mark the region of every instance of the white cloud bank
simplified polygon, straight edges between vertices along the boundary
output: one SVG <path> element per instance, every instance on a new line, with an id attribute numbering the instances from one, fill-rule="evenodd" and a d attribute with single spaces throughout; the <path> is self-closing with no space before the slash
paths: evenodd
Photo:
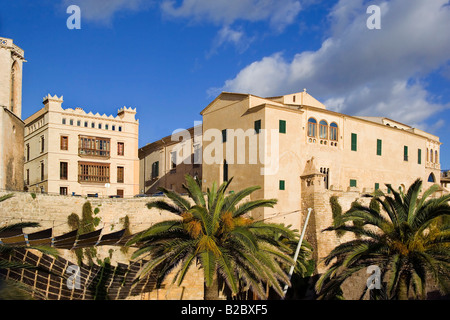
<path id="1" fill-rule="evenodd" d="M 232 79 L 227 80 L 222 88 L 210 88 L 209 92 L 225 91 L 251 93 L 262 96 L 272 96 L 300 91 L 305 87 L 314 96 L 321 99 L 330 109 L 353 115 L 363 115 L 386 116 L 413 125 L 423 126 L 422 121 L 440 110 L 450 106 L 434 102 L 422 79 L 431 72 L 446 64 L 450 58 L 450 38 L 447 33 L 450 28 L 450 7 L 447 0 L 439 0 L 427 1 L 395 0 L 379 2 L 381 9 L 381 30 L 369 30 L 365 24 L 369 16 L 366 11 L 369 4 L 362 0 L 340 0 L 330 13 L 331 26 L 328 37 L 318 50 L 298 53 L 291 59 L 285 58 L 281 51 L 254 62 L 244 68 Z"/>

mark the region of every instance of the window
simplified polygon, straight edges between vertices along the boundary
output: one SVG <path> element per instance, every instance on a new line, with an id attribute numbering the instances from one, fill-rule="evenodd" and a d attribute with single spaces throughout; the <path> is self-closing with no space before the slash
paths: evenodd
<path id="1" fill-rule="evenodd" d="M 68 163 L 66 162 L 60 162 L 60 179 L 63 180 L 67 180 L 68 178 Z"/>
<path id="2" fill-rule="evenodd" d="M 404 146 L 404 161 L 408 161 L 408 146 Z"/>
<path id="3" fill-rule="evenodd" d="M 105 157 L 110 157 L 110 138 L 104 138 L 85 136 L 79 136 L 79 155 L 82 156 Z"/>
<path id="4" fill-rule="evenodd" d="M 308 121 L 308 136 L 311 137 L 315 137 L 316 135 L 317 126 L 317 122 L 314 118 L 310 118 Z"/>
<path id="5" fill-rule="evenodd" d="M 436 149 L 435 154 L 435 163 L 436 163 L 440 162 L 438 160 L 438 152 Z"/>
<path id="6" fill-rule="evenodd" d="M 159 161 L 157 161 L 153 163 L 152 166 L 151 178 L 154 179 L 158 177 L 159 175 Z"/>
<path id="7" fill-rule="evenodd" d="M 227 129 L 223 129 L 222 132 L 222 141 L 224 144 L 227 140 Z"/>
<path id="8" fill-rule="evenodd" d="M 435 182 L 435 177 L 433 173 L 431 173 L 428 178 L 428 182 Z"/>
<path id="9" fill-rule="evenodd" d="M 120 132 L 122 131 L 122 127 L 120 125 L 118 128 L 119 133 Z"/>
<path id="10" fill-rule="evenodd" d="M 228 180 L 228 164 L 226 160 L 224 160 L 223 169 L 223 182 L 229 181 Z"/>
<path id="11" fill-rule="evenodd" d="M 109 129 L 109 125 L 107 124 L 105 124 L 105 129 L 108 130 Z"/>
<path id="12" fill-rule="evenodd" d="M 118 166 L 117 169 L 117 183 L 123 183 L 124 181 L 124 167 Z"/>
<path id="13" fill-rule="evenodd" d="M 70 119 L 69 124 L 72 125 L 74 124 L 74 120 L 72 119 Z"/>
<path id="14" fill-rule="evenodd" d="M 421 164 L 422 160 L 421 161 L 422 155 L 421 149 L 418 149 L 418 164 Z"/>
<path id="15" fill-rule="evenodd" d="M 124 156 L 124 142 L 118 142 L 117 145 L 117 155 Z"/>
<path id="16" fill-rule="evenodd" d="M 88 127 L 88 122 L 86 120 L 84 123 L 84 127 Z"/>
<path id="17" fill-rule="evenodd" d="M 254 123 L 254 129 L 256 134 L 260 133 L 261 127 L 261 120 L 256 120 Z"/>
<path id="18" fill-rule="evenodd" d="M 26 179 L 25 184 L 28 185 L 30 184 L 30 170 L 28 169 L 26 169 Z"/>
<path id="19" fill-rule="evenodd" d="M 40 163 L 40 167 L 41 181 L 45 180 L 44 179 L 44 172 L 45 174 L 44 170 L 45 172 L 44 163 L 42 162 Z"/>
<path id="20" fill-rule="evenodd" d="M 78 182 L 83 183 L 83 182 L 92 183 L 110 183 L 110 165 L 107 163 L 97 163 L 83 162 L 79 162 L 78 167 Z"/>
<path id="21" fill-rule="evenodd" d="M 433 162 L 433 150 L 430 150 L 430 162 L 434 163 Z"/>
<path id="22" fill-rule="evenodd" d="M 284 120 L 279 120 L 279 133 L 281 133 L 285 134 L 286 132 L 286 121 Z"/>
<path id="23" fill-rule="evenodd" d="M 68 187 L 60 187 L 60 195 L 67 195 L 68 193 Z"/>
<path id="24" fill-rule="evenodd" d="M 115 131 L 115 125 L 112 125 L 112 130 Z"/>
<path id="25" fill-rule="evenodd" d="M 194 150 L 193 161 L 194 167 L 199 167 L 201 163 L 202 159 L 201 160 L 202 153 L 201 144 L 194 144 Z"/>
<path id="26" fill-rule="evenodd" d="M 382 155 L 382 140 L 378 139 L 377 140 L 377 155 L 380 156 Z"/>
<path id="27" fill-rule="evenodd" d="M 337 124 L 333 122 L 333 123 L 330 124 L 330 140 L 337 141 L 338 139 L 338 128 Z"/>
<path id="28" fill-rule="evenodd" d="M 328 124 L 325 120 L 321 120 L 319 123 L 319 138 L 323 139 L 327 139 L 328 129 Z"/>
<path id="29" fill-rule="evenodd" d="M 351 150 L 353 151 L 357 151 L 357 134 L 353 133 L 351 135 Z"/>
<path id="30" fill-rule="evenodd" d="M 357 187 L 357 180 L 353 179 L 350 179 L 350 187 Z"/>
<path id="31" fill-rule="evenodd" d="M 91 124 L 91 128 L 95 128 L 95 122 L 92 122 Z"/>
<path id="32" fill-rule="evenodd" d="M 60 139 L 60 150 L 68 150 L 68 136 L 61 136 Z"/>
<path id="33" fill-rule="evenodd" d="M 176 151 L 172 151 L 171 154 L 171 164 L 170 168 L 172 169 L 176 169 L 177 163 L 177 153 Z"/>
<path id="34" fill-rule="evenodd" d="M 77 120 L 77 126 L 81 126 L 81 121 L 79 120 Z"/>
<path id="35" fill-rule="evenodd" d="M 279 180 L 279 190 L 285 190 L 285 180 Z"/>
<path id="36" fill-rule="evenodd" d="M 102 129 L 102 124 L 100 122 L 98 125 L 98 129 Z"/>
<path id="37" fill-rule="evenodd" d="M 391 192 L 391 188 L 392 188 L 391 184 L 386 184 L 387 188 L 387 193 L 390 194 Z"/>
<path id="38" fill-rule="evenodd" d="M 66 123 L 66 118 L 62 118 L 62 124 L 65 125 Z"/>
<path id="39" fill-rule="evenodd" d="M 30 159 L 30 145 L 28 144 L 26 144 L 26 161 L 29 161 Z"/>
<path id="40" fill-rule="evenodd" d="M 117 189 L 117 195 L 119 198 L 123 198 L 124 196 L 124 190 L 122 189 Z"/>
<path id="41" fill-rule="evenodd" d="M 379 188 L 379 183 L 375 183 L 375 190 L 378 190 Z"/>
<path id="42" fill-rule="evenodd" d="M 45 145 L 45 140 L 44 136 L 41 136 L 40 142 L 41 146 L 41 153 L 45 152 L 44 151 Z"/>

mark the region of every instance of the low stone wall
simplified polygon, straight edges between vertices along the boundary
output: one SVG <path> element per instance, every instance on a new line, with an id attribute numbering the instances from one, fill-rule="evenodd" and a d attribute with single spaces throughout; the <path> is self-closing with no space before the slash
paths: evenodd
<path id="1" fill-rule="evenodd" d="M 0 226 L 20 222 L 38 222 L 41 226 L 37 228 L 28 228 L 23 232 L 30 233 L 53 227 L 53 236 L 59 236 L 71 230 L 68 224 L 68 216 L 75 212 L 81 218 L 83 205 L 87 200 L 91 203 L 93 212 L 98 207 L 98 213 L 93 216 L 100 218 L 100 222 L 96 229 L 103 228 L 103 235 L 123 229 L 123 219 L 128 215 L 131 233 L 136 233 L 146 229 L 157 222 L 170 219 L 177 219 L 176 215 L 156 209 L 149 209 L 145 206 L 148 202 L 157 200 L 159 198 L 151 197 L 126 199 L 114 198 L 92 198 L 39 194 L 32 195 L 31 193 L 19 192 L 14 192 L 14 197 L 0 203 Z M 166 281 L 164 288 L 148 294 L 143 298 L 158 299 L 203 299 L 203 281 L 199 280 L 204 277 L 198 269 L 192 267 L 192 271 L 188 275 L 180 288 L 171 284 L 171 278 Z M 111 257 L 111 264 L 123 263 L 128 264 L 133 251 L 131 247 L 126 254 L 121 251 L 119 246 L 99 246 L 97 250 L 97 257 L 102 260 L 106 257 Z M 59 250 L 62 257 L 75 263 L 77 260 L 74 252 L 67 250 Z M 9 192 L 0 192 L 1 197 Z"/>

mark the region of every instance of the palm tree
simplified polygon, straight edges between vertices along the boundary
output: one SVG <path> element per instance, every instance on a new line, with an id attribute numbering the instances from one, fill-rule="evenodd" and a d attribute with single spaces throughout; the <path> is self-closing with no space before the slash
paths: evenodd
<path id="1" fill-rule="evenodd" d="M 438 184 L 427 189 L 420 198 L 422 182 L 419 178 L 411 185 L 406 194 L 397 192 L 387 185 L 392 195 L 386 195 L 378 189 L 373 195 L 366 195 L 375 199 L 380 205 L 381 210 L 372 204 L 368 206 L 356 204 L 342 216 L 342 225 L 330 227 L 325 231 L 336 230 L 352 232 L 356 236 L 360 237 L 337 246 L 324 260 L 325 264 L 330 266 L 316 284 L 316 289 L 319 293 L 319 298 L 324 299 L 335 297 L 340 294 L 340 287 L 343 282 L 358 271 L 372 265 L 378 266 L 381 273 L 381 279 L 387 284 L 383 295 L 389 299 L 406 299 L 410 298 L 425 299 L 427 279 L 432 279 L 444 295 L 450 290 L 450 226 L 448 218 L 450 213 L 449 199 L 450 195 L 445 195 L 440 197 L 430 198 L 438 189 Z"/>
<path id="2" fill-rule="evenodd" d="M 16 281 L 0 279 L 0 300 L 12 299 L 14 300 L 31 299 L 30 291 L 34 289 Z M 24 248 L 24 246 L 11 245 L 2 243 L 0 245 L 0 271 L 6 270 L 23 269 L 43 269 L 29 264 L 11 260 L 10 258 L 18 248 Z M 7 232 L 13 230 L 20 230 L 24 228 L 39 227 L 39 223 L 29 222 L 21 222 L 0 227 L 0 233 Z M 41 251 L 42 253 L 57 256 L 57 250 L 52 248 L 40 246 L 31 246 L 26 249 L 35 249 Z M 0 197 L 0 203 L 14 196 L 14 194 L 7 194 Z"/>
<path id="3" fill-rule="evenodd" d="M 217 187 L 216 183 L 204 194 L 198 181 L 187 174 L 185 187 L 189 200 L 174 192 L 163 188 L 159 188 L 170 201 L 160 200 L 148 203 L 148 208 L 157 208 L 171 212 L 181 218 L 157 223 L 133 238 L 128 245 L 137 244 L 141 247 L 133 254 L 132 259 L 149 254 L 150 258 L 140 271 L 139 278 L 153 271 L 158 271 L 158 286 L 171 271 L 178 267 L 173 281 L 181 285 L 190 267 L 198 260 L 203 270 L 204 278 L 204 300 L 215 300 L 219 298 L 219 280 L 224 282 L 230 291 L 235 295 L 242 291 L 250 289 L 263 299 L 266 295 L 265 285 L 272 287 L 279 295 L 283 294 L 282 283 L 289 283 L 289 278 L 283 266 L 293 264 L 293 259 L 288 256 L 292 252 L 286 240 L 296 237 L 295 232 L 284 226 L 255 220 L 245 215 L 252 210 L 263 207 L 272 207 L 277 203 L 276 199 L 240 202 L 260 187 L 250 187 L 235 193 L 225 194 L 232 179 Z"/>

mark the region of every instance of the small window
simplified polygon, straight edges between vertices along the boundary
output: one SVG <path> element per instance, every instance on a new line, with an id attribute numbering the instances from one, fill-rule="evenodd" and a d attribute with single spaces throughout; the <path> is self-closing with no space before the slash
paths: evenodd
<path id="1" fill-rule="evenodd" d="M 105 130 L 109 130 L 109 125 L 107 124 L 105 124 Z"/>
<path id="2" fill-rule="evenodd" d="M 121 156 L 124 156 L 124 142 L 118 142 L 117 145 L 117 154 Z"/>
<path id="3" fill-rule="evenodd" d="M 95 128 L 95 122 L 92 122 L 91 124 L 91 128 Z"/>
<path id="4" fill-rule="evenodd" d="M 223 182 L 225 182 L 229 180 L 228 175 L 228 164 L 226 160 L 224 160 L 223 169 Z"/>
<path id="5" fill-rule="evenodd" d="M 327 139 L 328 129 L 328 124 L 325 120 L 321 120 L 319 123 L 319 137 L 322 139 Z"/>
<path id="6" fill-rule="evenodd" d="M 351 136 L 351 150 L 353 151 L 357 151 L 357 135 L 356 133 L 352 133 Z"/>
<path id="7" fill-rule="evenodd" d="M 330 124 L 330 140 L 335 141 L 339 140 L 338 139 L 338 128 L 337 124 L 333 122 L 333 123 Z"/>
<path id="8" fill-rule="evenodd" d="M 375 190 L 378 190 L 379 188 L 379 183 L 375 183 Z"/>
<path id="9" fill-rule="evenodd" d="M 74 124 L 74 120 L 72 119 L 70 119 L 69 124 L 72 125 Z"/>
<path id="10" fill-rule="evenodd" d="M 435 163 L 439 163 L 438 156 L 438 152 L 439 151 L 435 150 Z"/>
<path id="11" fill-rule="evenodd" d="M 63 180 L 67 180 L 68 178 L 68 163 L 66 162 L 60 162 L 60 179 Z"/>
<path id="12" fill-rule="evenodd" d="M 88 127 L 88 122 L 86 120 L 84 123 L 84 127 Z"/>
<path id="13" fill-rule="evenodd" d="M 77 120 L 77 126 L 81 126 L 81 121 L 79 120 Z"/>
<path id="14" fill-rule="evenodd" d="M 408 161 L 408 146 L 404 146 L 404 161 Z"/>
<path id="15" fill-rule="evenodd" d="M 115 131 L 115 125 L 112 125 L 112 131 Z"/>
<path id="16" fill-rule="evenodd" d="M 120 166 L 118 166 L 117 169 L 117 183 L 123 183 L 124 181 L 124 167 Z"/>
<path id="17" fill-rule="evenodd" d="M 315 137 L 316 135 L 317 125 L 317 121 L 313 118 L 309 118 L 308 123 L 308 136 L 311 137 Z"/>
<path id="18" fill-rule="evenodd" d="M 68 195 L 68 187 L 60 187 L 60 195 Z"/>
<path id="19" fill-rule="evenodd" d="M 357 180 L 353 179 L 350 179 L 350 187 L 357 187 Z"/>
<path id="20" fill-rule="evenodd" d="M 227 129 L 223 129 L 222 132 L 222 141 L 224 144 L 227 140 Z"/>
<path id="21" fill-rule="evenodd" d="M 254 129 L 256 134 L 260 133 L 261 127 L 261 120 L 256 120 L 254 123 Z"/>
<path id="22" fill-rule="evenodd" d="M 66 118 L 62 118 L 62 124 L 65 125 L 66 123 Z"/>
<path id="23" fill-rule="evenodd" d="M 159 175 L 159 161 L 157 161 L 152 164 L 152 171 L 151 175 L 152 179 L 154 179 L 158 177 Z"/>
<path id="24" fill-rule="evenodd" d="M 61 136 L 60 141 L 60 150 L 68 150 L 68 136 Z"/>
<path id="25" fill-rule="evenodd" d="M 421 157 L 422 159 L 422 150 L 420 149 L 418 149 L 418 164 L 421 164 L 422 162 Z"/>
<path id="26" fill-rule="evenodd" d="M 377 155 L 380 156 L 382 155 L 382 140 L 378 139 L 377 140 Z"/>
<path id="27" fill-rule="evenodd" d="M 172 152 L 171 153 L 171 164 L 170 168 L 172 169 L 176 169 L 177 163 L 177 153 L 178 152 L 174 151 Z"/>
<path id="28" fill-rule="evenodd" d="M 122 127 L 120 125 L 118 128 L 119 133 L 120 132 L 122 131 Z"/>
<path id="29" fill-rule="evenodd" d="M 98 129 L 102 129 L 102 124 L 100 122 L 98 125 Z"/>
<path id="30" fill-rule="evenodd" d="M 41 141 L 41 153 L 43 153 L 45 149 L 45 140 L 44 136 L 41 136 L 40 143 Z"/>
<path id="31" fill-rule="evenodd" d="M 281 133 L 285 134 L 286 132 L 286 121 L 284 120 L 279 120 L 279 133 Z"/>
<path id="32" fill-rule="evenodd" d="M 279 180 L 279 190 L 285 190 L 285 180 Z"/>

